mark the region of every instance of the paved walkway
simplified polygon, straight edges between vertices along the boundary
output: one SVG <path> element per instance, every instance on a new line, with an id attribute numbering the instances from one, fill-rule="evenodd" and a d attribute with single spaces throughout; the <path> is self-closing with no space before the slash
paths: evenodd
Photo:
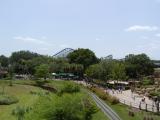
<path id="1" fill-rule="evenodd" d="M 155 104 L 154 101 L 145 96 L 139 95 L 135 93 L 132 93 L 131 90 L 126 90 L 121 92 L 121 93 L 115 90 L 114 91 L 110 90 L 104 90 L 104 91 L 109 93 L 110 95 L 114 96 L 119 99 L 120 102 L 129 106 L 131 106 L 135 108 L 139 108 L 145 110 L 153 112 L 157 112 L 157 109 Z M 87 83 L 83 81 L 78 81 L 79 84 L 84 84 L 82 85 L 86 86 L 89 84 L 85 84 Z M 142 103 L 142 99 L 144 99 L 145 97 L 145 101 L 143 102 Z M 101 89 L 103 89 L 102 87 Z"/>
<path id="2" fill-rule="evenodd" d="M 111 95 L 117 97 L 120 101 L 122 103 L 136 108 L 140 108 L 145 110 L 147 109 L 149 111 L 156 112 L 156 107 L 154 101 L 145 96 L 139 95 L 135 93 L 132 93 L 131 90 L 121 91 L 123 92 L 108 90 L 107 92 Z M 144 99 L 145 97 L 145 101 L 142 101 L 142 99 Z"/>

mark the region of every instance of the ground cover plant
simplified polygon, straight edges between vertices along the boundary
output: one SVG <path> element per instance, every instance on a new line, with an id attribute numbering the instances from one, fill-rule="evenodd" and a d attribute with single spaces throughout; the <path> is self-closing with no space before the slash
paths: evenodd
<path id="1" fill-rule="evenodd" d="M 105 93 L 102 89 L 95 87 L 90 88 L 91 92 L 92 91 L 96 94 L 108 104 L 121 118 L 123 120 L 159 120 L 160 118 L 160 116 L 156 115 L 155 113 L 147 112 L 137 109 L 131 108 L 128 106 L 122 104 L 118 102 L 117 103 L 117 99 L 115 100 L 111 98 L 111 100 L 107 93 Z M 115 103 L 115 104 L 112 103 L 116 102 Z"/>
<path id="2" fill-rule="evenodd" d="M 18 102 L 18 99 L 16 97 L 5 94 L 0 94 L 0 105 L 8 105 L 13 104 Z"/>
<path id="3" fill-rule="evenodd" d="M 9 81 L 5 81 L 6 84 L 5 89 L 5 93 L 6 93 L 15 97 L 19 100 L 19 102 L 14 104 L 8 105 L 0 105 L 0 119 L 6 120 L 10 119 L 11 120 L 32 120 L 30 119 L 37 120 L 41 120 L 41 118 L 45 118 L 47 120 L 57 120 L 61 119 L 68 120 L 97 120 L 99 119 L 104 120 L 108 120 L 108 118 L 97 108 L 95 104 L 92 100 L 87 94 L 84 90 L 80 90 L 83 89 L 75 83 L 74 82 L 66 81 L 57 81 L 53 80 L 46 83 L 45 85 L 47 85 L 51 86 L 59 91 L 63 91 L 63 92 L 60 97 L 57 93 L 53 92 L 48 92 L 50 91 L 40 88 L 42 87 L 35 86 L 36 82 L 35 81 L 27 80 L 13 80 L 13 86 L 9 86 Z M 5 82 L 3 81 L 4 80 L 0 81 L 0 86 Z M 60 117 L 62 115 L 65 117 Z M 67 90 L 65 89 L 68 88 Z"/>
<path id="4" fill-rule="evenodd" d="M 91 120 L 92 118 L 92 114 L 96 113 L 97 110 L 93 103 L 86 97 L 82 94 L 71 95 L 69 94 L 65 94 L 61 96 L 52 95 L 48 97 L 50 98 L 48 99 L 47 99 L 44 97 L 38 101 L 38 102 L 33 109 L 35 110 L 28 115 L 27 119 L 42 120 L 44 119 L 49 120 Z M 35 108 L 37 109 L 34 109 Z"/>

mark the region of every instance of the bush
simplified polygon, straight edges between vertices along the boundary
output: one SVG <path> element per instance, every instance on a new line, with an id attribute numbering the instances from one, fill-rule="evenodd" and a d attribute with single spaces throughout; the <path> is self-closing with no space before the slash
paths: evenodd
<path id="1" fill-rule="evenodd" d="M 130 109 L 128 115 L 132 117 L 136 116 L 134 115 L 136 114 L 132 111 Z"/>
<path id="2" fill-rule="evenodd" d="M 157 92 L 153 91 L 149 93 L 149 96 L 152 97 L 156 96 L 160 96 L 160 92 Z"/>
<path id="3" fill-rule="evenodd" d="M 44 92 L 42 91 L 30 91 L 30 94 L 34 95 L 43 96 L 51 94 L 49 92 L 49 91 Z"/>
<path id="4" fill-rule="evenodd" d="M 154 84 L 154 80 L 149 79 L 147 78 L 143 78 L 143 80 L 141 82 L 142 85 L 153 85 Z"/>
<path id="5" fill-rule="evenodd" d="M 0 95 L 0 105 L 8 105 L 13 104 L 18 102 L 18 99 L 15 97 L 4 94 L 2 95 Z"/>
<path id="6" fill-rule="evenodd" d="M 92 115 L 96 112 L 97 112 L 97 110 L 95 106 L 88 98 L 89 97 L 82 94 L 74 94 L 76 95 L 68 94 L 63 94 L 61 97 L 53 95 L 53 96 L 51 95 L 49 100 L 47 97 L 42 97 L 33 108 L 32 112 L 28 112 L 30 113 L 26 115 L 26 119 L 31 120 L 29 119 L 36 120 L 42 119 L 45 120 L 90 120 L 92 119 Z"/>
<path id="7" fill-rule="evenodd" d="M 98 95 L 101 99 L 106 100 L 108 100 L 108 96 L 110 96 L 102 90 L 96 87 L 91 87 L 90 90 Z"/>
<path id="8" fill-rule="evenodd" d="M 16 108 L 12 110 L 12 115 L 16 116 L 18 120 L 23 120 L 25 115 L 25 113 L 29 112 L 31 109 L 30 107 L 26 107 L 25 109 L 25 107 L 17 106 Z"/>
<path id="9" fill-rule="evenodd" d="M 110 101 L 112 105 L 118 104 L 119 102 L 119 100 L 115 97 L 110 96 Z"/>
<path id="10" fill-rule="evenodd" d="M 64 86 L 60 91 L 61 95 L 63 93 L 73 93 L 80 92 L 80 88 L 79 85 L 71 83 L 68 83 L 64 85 Z"/>
<path id="11" fill-rule="evenodd" d="M 107 93 L 106 93 L 101 89 L 97 87 L 92 87 L 89 89 L 93 92 L 97 94 L 95 95 L 98 95 L 101 99 L 109 101 L 111 104 L 118 104 L 119 102 L 119 100 L 115 97 L 113 97 Z"/>

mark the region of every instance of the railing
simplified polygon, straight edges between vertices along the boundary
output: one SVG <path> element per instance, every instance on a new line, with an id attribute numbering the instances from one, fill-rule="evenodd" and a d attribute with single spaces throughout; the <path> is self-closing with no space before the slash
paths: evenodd
<path id="1" fill-rule="evenodd" d="M 154 103 L 153 105 L 145 103 L 146 102 L 138 102 L 140 103 L 128 101 L 124 99 L 119 99 L 120 103 L 127 105 L 131 107 L 137 108 L 143 110 L 153 112 L 157 112 L 157 107 Z M 160 106 L 159 109 L 160 111 Z"/>

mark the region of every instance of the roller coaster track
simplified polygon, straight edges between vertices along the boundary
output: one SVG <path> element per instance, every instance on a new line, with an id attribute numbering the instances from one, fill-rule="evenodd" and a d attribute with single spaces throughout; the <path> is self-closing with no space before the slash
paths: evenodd
<path id="1" fill-rule="evenodd" d="M 66 48 L 60 51 L 54 55 L 52 56 L 56 58 L 62 57 L 63 58 L 67 57 L 68 54 L 74 51 L 74 49 L 70 48 Z"/>

